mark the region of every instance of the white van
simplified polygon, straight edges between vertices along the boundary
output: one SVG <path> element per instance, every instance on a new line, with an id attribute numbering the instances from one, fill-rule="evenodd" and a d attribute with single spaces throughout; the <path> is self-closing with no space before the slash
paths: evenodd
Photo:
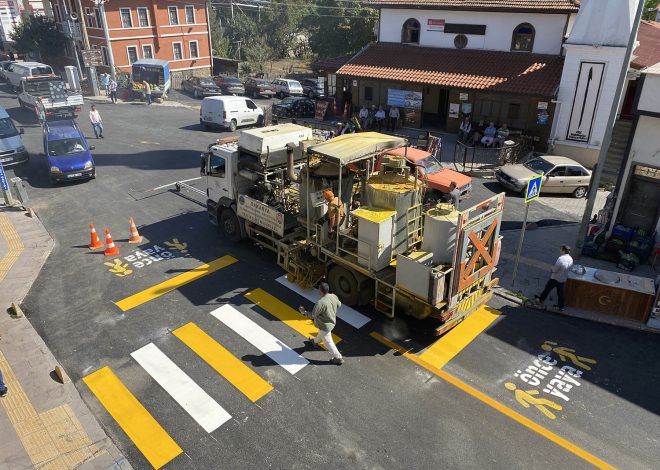
<path id="1" fill-rule="evenodd" d="M 21 79 L 23 78 L 44 75 L 50 75 L 55 74 L 51 66 L 42 63 L 34 62 L 15 62 L 10 64 L 4 74 L 9 85 L 17 91 L 20 87 Z"/>
<path id="2" fill-rule="evenodd" d="M 205 97 L 202 101 L 200 111 L 200 124 L 206 128 L 213 127 L 220 127 L 234 132 L 238 126 L 255 125 L 260 127 L 264 125 L 264 112 L 251 99 L 238 96 L 215 96 L 211 97 Z"/>
<path id="3" fill-rule="evenodd" d="M 0 106 L 0 162 L 4 166 L 27 162 L 29 157 L 28 153 L 22 141 L 21 134 L 23 134 L 23 129 L 17 130 L 12 120 L 6 110 Z"/>

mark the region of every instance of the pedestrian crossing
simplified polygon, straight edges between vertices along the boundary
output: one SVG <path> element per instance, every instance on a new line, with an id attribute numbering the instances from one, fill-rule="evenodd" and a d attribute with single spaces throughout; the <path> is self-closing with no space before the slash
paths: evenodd
<path id="1" fill-rule="evenodd" d="M 274 390 L 273 386 L 221 343 L 232 344 L 241 339 L 268 358 L 279 368 L 294 377 L 311 363 L 283 341 L 233 306 L 226 303 L 208 313 L 210 318 L 229 330 L 225 339 L 215 338 L 193 321 L 171 331 L 172 335 L 226 381 L 242 396 L 254 404 Z M 183 453 L 182 449 L 140 401 L 111 369 L 106 366 L 83 378 L 84 382 L 111 416 L 152 466 L 158 469 Z M 176 361 L 176 357 L 171 358 L 154 343 L 149 343 L 130 353 L 131 358 L 168 394 L 170 398 L 206 432 L 211 434 L 232 419 L 231 411 L 227 410 L 204 390 Z M 246 293 L 245 298 L 277 320 L 305 338 L 316 335 L 318 331 L 313 322 L 294 308 L 263 289 L 259 288 Z M 369 318 L 355 311 L 359 316 L 348 314 L 346 322 L 353 326 L 366 324 L 360 317 Z M 342 339 L 333 334 L 336 343 Z"/>

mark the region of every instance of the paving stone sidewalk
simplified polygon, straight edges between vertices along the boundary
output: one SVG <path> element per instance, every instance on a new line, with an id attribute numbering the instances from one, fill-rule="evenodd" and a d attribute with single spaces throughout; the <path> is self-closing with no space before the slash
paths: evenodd
<path id="1" fill-rule="evenodd" d="M 26 317 L 13 318 L 6 310 L 12 303 L 20 304 L 32 286 L 55 243 L 38 218 L 27 217 L 26 212 L 0 205 L 0 326 L 0 367 L 9 390 L 8 396 L 0 399 L 0 470 L 31 469 L 131 469 L 130 465 L 105 433 L 82 400 L 73 383 L 65 376 L 64 383 L 59 382 L 54 370 L 58 363 Z"/>

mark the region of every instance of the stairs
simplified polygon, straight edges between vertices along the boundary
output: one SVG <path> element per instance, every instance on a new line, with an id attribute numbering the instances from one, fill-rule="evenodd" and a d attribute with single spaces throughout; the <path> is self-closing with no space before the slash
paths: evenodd
<path id="1" fill-rule="evenodd" d="M 618 119 L 615 123 L 613 131 L 612 138 L 605 161 L 601 178 L 601 185 L 607 187 L 615 185 L 620 171 L 625 151 L 631 132 L 633 121 Z"/>

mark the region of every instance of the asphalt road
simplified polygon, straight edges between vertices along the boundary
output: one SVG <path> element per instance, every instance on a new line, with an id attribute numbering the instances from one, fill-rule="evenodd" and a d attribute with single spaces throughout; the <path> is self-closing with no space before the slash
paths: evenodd
<path id="1" fill-rule="evenodd" d="M 33 206 L 57 244 L 24 304 L 26 314 L 66 370 L 90 408 L 135 468 L 149 468 L 149 462 L 81 379 L 107 365 L 184 452 L 167 463 L 165 468 L 405 468 L 587 468 L 597 461 L 577 452 L 576 448 L 619 468 L 654 468 L 660 456 L 657 385 L 660 369 L 655 358 L 660 352 L 657 336 L 504 305 L 496 300 L 490 304 L 502 313 L 487 328 L 444 366 L 441 374 L 425 369 L 370 337 L 373 330 L 418 354 L 434 341 L 431 324 L 404 320 L 386 321 L 368 309 L 363 312 L 372 320 L 359 330 L 340 320 L 336 330 L 346 362 L 342 367 L 328 365 L 325 351 L 303 351 L 304 337 L 244 296 L 258 287 L 291 307 L 312 304 L 275 281 L 281 274 L 273 255 L 247 242 L 236 245 L 225 242 L 208 222 L 203 206 L 162 186 L 199 176 L 199 154 L 218 134 L 201 130 L 195 109 L 127 104 L 97 106 L 105 122 L 105 140 L 94 140 L 97 180 L 52 187 L 48 184 L 44 159 L 39 157 L 41 134 L 30 113 L 18 109 L 14 99 L 2 92 L 0 102 L 26 130 L 24 141 L 32 155 L 30 164 L 7 171 L 25 178 Z M 233 417 L 212 433 L 207 433 L 130 355 L 151 342 L 155 345 Z M 171 333 L 192 321 L 275 388 L 253 404 Z M 209 313 L 224 305 L 229 305 L 303 356 L 310 362 L 293 376 Z M 584 359 L 574 381 L 564 380 L 560 394 L 547 376 L 538 384 L 521 382 L 528 367 L 533 367 L 548 340 Z M 116 302 L 228 254 L 237 262 L 122 313 Z M 99 233 L 109 227 L 123 259 L 119 269 L 99 252 L 89 252 L 88 223 L 94 223 Z M 506 384 L 513 384 L 519 390 L 548 387 L 557 392 L 550 418 L 536 405 L 525 408 Z M 129 217 L 134 217 L 145 240 L 139 245 L 128 245 Z M 558 367 L 571 364 L 569 357 L 550 352 L 557 364 L 549 375 L 567 373 Z M 149 258 L 146 250 L 161 253 L 159 247 L 171 255 Z M 510 211 L 505 220 L 516 222 L 517 212 Z M 92 135 L 84 115 L 79 122 Z"/>

